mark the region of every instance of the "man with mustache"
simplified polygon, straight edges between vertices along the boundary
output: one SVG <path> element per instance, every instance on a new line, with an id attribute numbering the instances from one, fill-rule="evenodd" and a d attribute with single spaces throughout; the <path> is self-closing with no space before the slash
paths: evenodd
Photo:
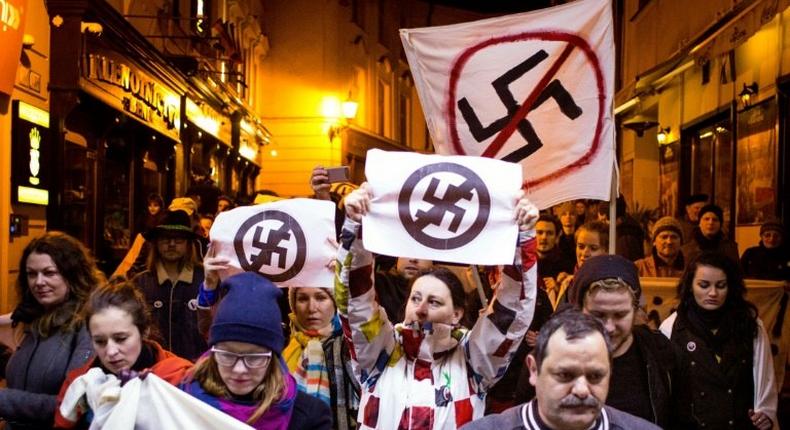
<path id="1" fill-rule="evenodd" d="M 660 429 L 656 425 L 611 407 L 603 405 L 609 389 L 611 351 L 607 334 L 601 322 L 595 318 L 571 309 L 556 313 L 543 327 L 538 336 L 536 347 L 527 358 L 527 364 L 530 370 L 530 381 L 536 388 L 536 400 L 511 408 L 500 414 L 490 415 L 466 425 L 461 430 L 505 429 L 550 430 L 647 430 Z"/>

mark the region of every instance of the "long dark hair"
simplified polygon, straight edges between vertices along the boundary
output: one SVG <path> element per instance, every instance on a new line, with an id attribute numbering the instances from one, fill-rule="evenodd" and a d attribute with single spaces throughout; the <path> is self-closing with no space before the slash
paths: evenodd
<path id="1" fill-rule="evenodd" d="M 722 321 L 731 324 L 735 338 L 740 342 L 752 342 L 757 333 L 757 310 L 755 306 L 745 299 L 746 288 L 743 276 L 737 263 L 723 254 L 716 252 L 704 252 L 689 263 L 678 284 L 677 292 L 680 303 L 677 312 L 685 314 L 694 301 L 693 290 L 693 279 L 699 266 L 708 266 L 722 270 L 726 276 L 727 284 L 727 295 L 722 308 L 723 316 Z"/>
<path id="2" fill-rule="evenodd" d="M 30 324 L 32 329 L 43 337 L 48 337 L 58 331 L 75 331 L 81 326 L 82 322 L 79 312 L 94 287 L 104 282 L 104 276 L 97 268 L 94 260 L 87 249 L 76 239 L 63 232 L 51 231 L 40 237 L 32 240 L 25 248 L 19 263 L 19 270 L 16 285 L 18 295 L 21 299 L 11 316 L 14 325 L 21 323 Z M 68 293 L 66 301 L 49 312 L 36 300 L 29 287 L 27 279 L 27 260 L 32 253 L 48 255 L 54 262 L 61 276 L 68 286 Z"/>

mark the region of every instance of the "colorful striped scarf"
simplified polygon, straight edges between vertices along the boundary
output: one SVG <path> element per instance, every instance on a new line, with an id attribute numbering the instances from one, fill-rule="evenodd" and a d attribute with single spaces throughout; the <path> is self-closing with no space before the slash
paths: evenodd
<path id="1" fill-rule="evenodd" d="M 327 368 L 322 341 L 331 336 L 341 335 L 341 328 L 337 315 L 333 318 L 332 323 L 324 330 L 319 331 L 311 330 L 304 330 L 298 322 L 295 316 L 292 312 L 289 316 L 291 320 L 291 338 L 283 353 L 283 357 L 289 369 L 295 378 L 298 389 L 307 394 L 318 398 L 331 406 L 329 369 Z"/>
<path id="2" fill-rule="evenodd" d="M 277 364 L 283 366 L 282 372 L 285 386 L 283 398 L 272 404 L 255 423 L 249 425 L 258 430 L 287 430 L 290 423 L 297 392 L 296 385 L 293 377 L 288 373 L 284 363 L 279 359 L 271 364 Z M 197 380 L 191 380 L 180 386 L 182 390 L 221 411 L 245 423 L 257 410 L 259 402 L 248 402 L 217 397 L 206 392 Z"/>

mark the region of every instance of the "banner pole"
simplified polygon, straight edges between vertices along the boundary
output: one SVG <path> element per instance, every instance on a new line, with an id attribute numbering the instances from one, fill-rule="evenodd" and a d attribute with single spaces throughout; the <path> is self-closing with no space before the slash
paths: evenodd
<path id="1" fill-rule="evenodd" d="M 616 252 L 616 215 L 616 203 L 618 186 L 617 181 L 617 172 L 613 163 L 612 170 L 612 174 L 610 195 L 609 214 L 609 246 L 608 253 L 613 256 Z"/>
<path id="2" fill-rule="evenodd" d="M 481 301 L 482 307 L 481 309 L 486 309 L 488 305 L 487 300 L 479 274 L 478 267 L 477 265 L 469 265 L 472 272 L 472 278 L 475 285 Z"/>

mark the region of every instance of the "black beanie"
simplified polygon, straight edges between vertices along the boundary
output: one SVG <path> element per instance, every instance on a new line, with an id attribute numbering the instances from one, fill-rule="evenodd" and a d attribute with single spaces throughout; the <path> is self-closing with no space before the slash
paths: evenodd
<path id="1" fill-rule="evenodd" d="M 724 221 L 723 214 L 723 210 L 718 206 L 714 204 L 707 204 L 701 208 L 698 214 L 699 220 L 701 220 L 705 213 L 711 212 L 715 214 L 718 218 L 719 222 L 723 223 Z"/>
<path id="2" fill-rule="evenodd" d="M 228 290 L 218 306 L 210 331 L 208 346 L 213 346 L 220 342 L 233 341 L 249 343 L 265 347 L 277 354 L 281 354 L 285 341 L 281 324 L 281 315 L 278 303 L 281 292 L 276 286 L 263 276 L 250 272 L 244 272 L 228 278 L 221 283 L 220 288 Z"/>
<path id="3" fill-rule="evenodd" d="M 637 269 L 634 263 L 624 257 L 617 255 L 601 255 L 586 259 L 574 276 L 573 281 L 573 288 L 576 292 L 576 296 L 572 298 L 579 307 L 583 307 L 583 302 L 585 295 L 591 284 L 597 281 L 608 279 L 619 279 L 629 285 L 637 301 L 641 299 L 641 287 Z"/>

